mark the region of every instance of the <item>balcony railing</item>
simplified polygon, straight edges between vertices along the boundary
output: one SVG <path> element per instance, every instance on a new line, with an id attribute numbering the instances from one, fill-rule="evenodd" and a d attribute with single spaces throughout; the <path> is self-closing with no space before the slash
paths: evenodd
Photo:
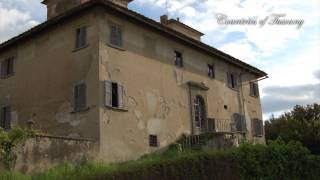
<path id="1" fill-rule="evenodd" d="M 235 120 L 227 119 L 209 119 L 209 129 L 208 127 L 209 132 L 220 133 L 241 133 L 246 131 L 246 128 L 245 119 L 240 119 L 236 121 Z"/>

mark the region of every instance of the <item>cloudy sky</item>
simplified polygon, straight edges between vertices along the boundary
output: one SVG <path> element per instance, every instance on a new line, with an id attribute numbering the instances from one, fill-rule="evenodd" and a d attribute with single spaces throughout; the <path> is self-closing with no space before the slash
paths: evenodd
<path id="1" fill-rule="evenodd" d="M 129 8 L 158 21 L 161 15 L 168 13 L 170 18 L 175 18 L 179 17 L 181 21 L 201 31 L 206 34 L 203 38 L 204 42 L 230 54 L 265 71 L 269 74 L 270 78 L 260 82 L 264 115 L 265 120 L 272 114 L 276 115 L 290 109 L 297 104 L 303 105 L 316 102 L 320 103 L 320 0 L 309 0 L 305 1 L 299 0 L 166 0 L 136 0 L 130 4 Z M 0 0 L 0 43 L 46 20 L 46 8 L 41 4 L 41 0 Z M 224 14 L 230 19 L 257 19 L 257 22 L 266 18 L 268 21 L 264 26 L 254 25 L 225 25 L 217 23 L 217 14 Z M 286 16 L 281 19 L 303 20 L 304 23 L 300 29 L 295 25 L 273 25 L 269 24 L 274 14 L 282 14 Z"/>

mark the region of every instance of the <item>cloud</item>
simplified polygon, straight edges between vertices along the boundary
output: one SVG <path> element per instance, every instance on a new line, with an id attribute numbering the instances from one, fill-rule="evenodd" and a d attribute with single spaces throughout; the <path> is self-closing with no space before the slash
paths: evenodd
<path id="1" fill-rule="evenodd" d="M 314 75 L 318 80 L 320 83 L 320 68 L 319 70 L 314 72 Z"/>
<path id="2" fill-rule="evenodd" d="M 263 91 L 265 95 L 262 97 L 264 113 L 269 114 L 267 113 L 286 111 L 290 109 L 296 105 L 303 105 L 316 103 L 320 103 L 320 79 L 319 74 L 320 70 L 319 70 L 314 73 L 317 77 L 319 81 L 318 83 L 312 84 L 301 85 L 291 86 L 273 86 L 265 87 Z"/>
<path id="3" fill-rule="evenodd" d="M 295 86 L 287 87 L 269 87 L 269 91 L 268 95 L 267 95 L 262 98 L 263 104 L 264 113 L 266 114 L 274 112 L 285 111 L 286 111 L 290 109 L 296 105 L 304 105 L 308 104 L 319 103 L 320 101 L 320 84 L 316 84 L 314 85 Z"/>
<path id="4" fill-rule="evenodd" d="M 244 34 L 244 37 L 240 39 L 240 43 L 233 42 L 223 43 L 215 45 L 218 49 L 226 51 L 238 58 L 250 63 L 257 58 L 261 59 L 261 56 L 272 56 L 275 52 L 280 52 L 288 47 L 290 42 L 299 38 L 305 33 L 307 29 L 319 26 L 320 18 L 320 14 L 318 13 L 320 5 L 320 1 L 316 0 L 311 0 L 307 3 L 300 0 L 288 0 L 284 1 L 274 0 L 217 0 L 213 1 L 209 0 L 171 0 L 167 2 L 169 14 L 173 17 L 179 16 L 183 22 L 211 36 L 210 38 L 217 38 L 211 33 L 220 34 L 215 31 L 220 31 L 220 33 L 229 34 L 233 32 L 240 32 Z M 258 19 L 262 19 L 276 13 L 277 14 L 286 14 L 288 19 L 303 19 L 305 22 L 301 30 L 293 26 L 265 26 L 261 28 L 257 26 L 232 25 L 224 26 L 219 25 L 216 21 L 216 14 L 221 13 L 228 15 L 229 18 L 240 18 L 257 17 Z M 162 7 L 166 6 L 166 0 L 135 0 L 142 5 L 150 5 Z M 215 41 L 208 38 L 204 38 L 208 42 L 212 42 Z"/>
<path id="5" fill-rule="evenodd" d="M 40 5 L 39 1 L 33 0 L 1 0 L 0 5 L 0 43 L 5 41 L 23 32 L 40 23 L 38 18 L 36 16 L 37 13 L 40 13 L 43 17 L 43 7 L 41 8 L 35 9 L 35 8 L 40 6 Z"/>

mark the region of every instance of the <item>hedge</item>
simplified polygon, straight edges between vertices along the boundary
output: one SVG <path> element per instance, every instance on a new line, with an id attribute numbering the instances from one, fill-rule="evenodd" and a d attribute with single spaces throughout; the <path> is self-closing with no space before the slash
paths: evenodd
<path id="1" fill-rule="evenodd" d="M 293 142 L 286 144 L 280 141 L 275 141 L 265 145 L 258 145 L 244 144 L 239 147 L 228 151 L 220 152 L 204 152 L 200 151 L 180 153 L 176 152 L 154 155 L 149 155 L 138 160 L 122 163 L 105 165 L 100 163 L 97 164 L 87 163 L 80 165 L 75 165 L 65 164 L 42 173 L 31 176 L 26 176 L 19 174 L 7 172 L 0 176 L 0 179 L 10 179 L 33 180 L 53 180 L 58 179 L 79 180 L 83 179 L 110 180 L 171 180 L 221 180 L 270 180 L 278 179 L 285 180 L 301 180 L 299 179 L 313 180 L 320 179 L 320 157 L 311 154 L 309 150 L 304 147 L 299 143 Z"/>

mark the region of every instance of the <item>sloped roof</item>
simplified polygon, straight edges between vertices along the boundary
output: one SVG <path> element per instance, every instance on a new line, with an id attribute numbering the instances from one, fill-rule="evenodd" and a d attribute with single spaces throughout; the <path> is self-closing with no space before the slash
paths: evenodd
<path id="1" fill-rule="evenodd" d="M 193 39 L 181 33 L 163 25 L 160 23 L 153 20 L 133 11 L 115 4 L 107 0 L 92 0 L 87 2 L 65 12 L 40 24 L 21 34 L 0 44 L 0 53 L 5 50 L 21 42 L 34 37 L 35 36 L 46 31 L 52 27 L 56 25 L 72 18 L 78 15 L 82 12 L 90 9 L 97 6 L 102 7 L 111 12 L 124 17 L 128 20 L 141 25 L 145 27 L 158 32 L 165 36 L 167 36 L 192 47 L 215 57 L 219 57 L 227 62 L 236 66 L 244 69 L 248 72 L 252 73 L 260 77 L 266 76 L 268 74 L 263 71 L 246 63 L 227 54 L 217 49 L 199 41 Z"/>

